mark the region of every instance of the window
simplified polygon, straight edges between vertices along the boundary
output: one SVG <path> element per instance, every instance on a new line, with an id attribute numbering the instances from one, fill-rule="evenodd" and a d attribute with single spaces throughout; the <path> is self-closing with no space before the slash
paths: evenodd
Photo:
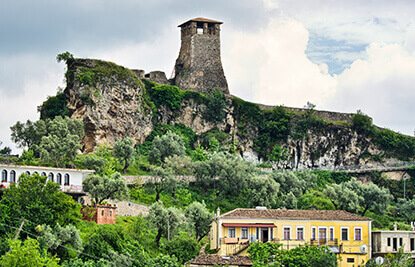
<path id="1" fill-rule="evenodd" d="M 411 238 L 410 241 L 410 250 L 413 251 L 415 250 L 415 239 L 413 238 Z"/>
<path id="2" fill-rule="evenodd" d="M 347 263 L 354 263 L 355 262 L 354 258 L 347 258 Z"/>
<path id="3" fill-rule="evenodd" d="M 330 227 L 329 230 L 329 239 L 330 241 L 334 241 L 334 227 Z"/>
<path id="4" fill-rule="evenodd" d="M 270 237 L 272 241 L 273 239 L 273 228 L 270 228 Z"/>
<path id="5" fill-rule="evenodd" d="M 105 210 L 103 208 L 101 211 L 101 216 L 103 217 L 105 214 Z"/>
<path id="6" fill-rule="evenodd" d="M 7 182 L 7 170 L 3 170 L 2 173 L 2 177 L 1 182 Z"/>
<path id="7" fill-rule="evenodd" d="M 228 232 L 228 237 L 233 238 L 235 237 L 235 227 L 229 227 Z"/>
<path id="8" fill-rule="evenodd" d="M 348 228 L 344 227 L 346 228 L 341 228 L 341 237 L 343 241 L 345 241 L 349 240 L 348 235 Z"/>
<path id="9" fill-rule="evenodd" d="M 297 240 L 304 240 L 304 227 L 297 227 Z"/>
<path id="10" fill-rule="evenodd" d="M 66 173 L 64 176 L 64 185 L 67 185 L 65 186 L 69 185 L 69 174 Z"/>
<path id="11" fill-rule="evenodd" d="M 359 241 L 363 240 L 362 239 L 361 232 L 363 230 L 359 227 L 360 228 L 355 228 L 354 231 L 355 231 L 354 240 Z"/>
<path id="12" fill-rule="evenodd" d="M 259 228 L 256 228 L 256 240 L 260 239 L 259 238 Z"/>
<path id="13" fill-rule="evenodd" d="M 403 238 L 400 238 L 400 243 L 399 241 L 401 247 L 402 245 L 403 247 Z"/>
<path id="14" fill-rule="evenodd" d="M 54 175 L 51 171 L 48 176 L 48 180 L 53 182 L 54 180 Z"/>
<path id="15" fill-rule="evenodd" d="M 36 171 L 32 174 L 38 174 L 38 172 Z"/>
<path id="16" fill-rule="evenodd" d="M 248 239 L 248 228 L 246 227 L 242 227 L 241 232 L 241 238 L 244 239 Z"/>
<path id="17" fill-rule="evenodd" d="M 10 173 L 10 183 L 14 183 L 16 180 L 16 173 L 13 169 Z"/>
<path id="18" fill-rule="evenodd" d="M 285 240 L 290 240 L 290 229 L 291 231 L 290 227 L 284 227 L 283 229 L 284 237 L 283 235 L 284 239 Z"/>
<path id="19" fill-rule="evenodd" d="M 62 183 L 62 176 L 59 172 L 56 177 L 56 180 L 57 184 L 61 185 Z"/>
<path id="20" fill-rule="evenodd" d="M 391 246 L 391 238 L 387 238 L 387 246 Z"/>
<path id="21" fill-rule="evenodd" d="M 41 176 L 45 176 L 46 177 L 47 176 L 45 172 L 43 172 L 42 171 Z"/>
<path id="22" fill-rule="evenodd" d="M 112 210 L 110 210 L 109 213 L 109 217 L 112 217 Z"/>
<path id="23" fill-rule="evenodd" d="M 316 240 L 316 227 L 312 227 L 311 232 L 311 240 Z"/>
<path id="24" fill-rule="evenodd" d="M 25 173 L 26 175 L 30 175 L 30 171 L 26 171 Z"/>

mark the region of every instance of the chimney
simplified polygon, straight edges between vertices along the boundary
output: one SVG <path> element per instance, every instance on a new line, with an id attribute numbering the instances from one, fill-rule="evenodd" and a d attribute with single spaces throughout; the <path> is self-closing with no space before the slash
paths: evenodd
<path id="1" fill-rule="evenodd" d="M 398 223 L 394 222 L 394 231 L 397 231 L 397 224 Z"/>

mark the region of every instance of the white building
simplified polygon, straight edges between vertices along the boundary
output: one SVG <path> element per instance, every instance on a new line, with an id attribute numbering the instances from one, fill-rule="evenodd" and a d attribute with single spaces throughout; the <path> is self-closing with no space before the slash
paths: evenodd
<path id="1" fill-rule="evenodd" d="M 390 253 L 393 254 L 397 253 L 398 249 L 403 246 L 404 253 L 410 253 L 412 258 L 415 258 L 415 231 L 398 231 L 395 224 L 394 231 L 386 230 L 372 231 L 373 257 L 380 256 L 384 256 Z"/>
<path id="2" fill-rule="evenodd" d="M 72 193 L 83 193 L 82 188 L 82 181 L 90 174 L 94 172 L 94 170 L 73 169 L 67 168 L 44 167 L 40 166 L 13 165 L 5 164 L 0 164 L 1 176 L 1 187 L 8 187 L 10 184 L 18 181 L 18 177 L 23 174 L 29 174 L 29 175 L 37 173 L 37 174 L 48 177 L 48 180 L 55 182 L 60 185 L 63 192 Z"/>

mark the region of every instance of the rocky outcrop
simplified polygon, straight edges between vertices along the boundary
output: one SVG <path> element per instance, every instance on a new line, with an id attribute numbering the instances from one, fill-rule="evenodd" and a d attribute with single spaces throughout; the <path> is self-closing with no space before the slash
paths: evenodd
<path id="1" fill-rule="evenodd" d="M 206 120 L 203 115 L 207 105 L 192 98 L 185 98 L 181 103 L 180 109 L 173 111 L 166 105 L 160 105 L 155 113 L 145 100 L 146 94 L 144 84 L 137 76 L 143 77 L 144 71 L 138 70 L 132 71 L 112 63 L 96 60 L 84 60 L 78 59 L 68 63 L 67 84 L 65 91 L 67 106 L 72 113 L 72 118 L 83 120 L 85 127 L 85 135 L 82 141 L 84 148 L 84 153 L 90 153 L 99 145 L 105 143 L 113 145 L 116 140 L 127 136 L 132 138 L 138 143 L 142 143 L 151 132 L 155 123 L 173 125 L 179 122 L 190 128 L 200 136 L 213 129 L 226 133 L 228 137 L 227 143 L 245 158 L 259 163 L 258 153 L 254 149 L 254 141 L 258 134 L 258 129 L 254 126 L 245 128 L 243 135 L 229 97 L 226 118 L 223 122 L 217 123 Z M 287 155 L 286 159 L 274 163 L 274 168 L 290 169 L 331 168 L 339 166 L 366 164 L 369 159 L 363 159 L 362 154 L 381 154 L 382 152 L 366 138 L 353 131 L 348 127 L 341 124 L 331 123 L 321 131 L 317 132 L 309 130 L 304 138 L 296 139 L 290 136 L 281 146 L 285 149 Z M 332 112 L 316 111 L 317 116 L 333 121 L 341 119 L 346 125 L 351 119 L 351 114 L 345 114 Z M 270 109 L 270 106 L 260 106 L 261 109 Z M 160 78 L 160 74 L 154 76 Z"/>

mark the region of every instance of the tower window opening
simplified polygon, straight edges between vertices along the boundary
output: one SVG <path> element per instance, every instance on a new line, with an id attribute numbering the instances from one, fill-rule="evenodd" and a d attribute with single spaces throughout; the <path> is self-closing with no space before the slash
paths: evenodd
<path id="1" fill-rule="evenodd" d="M 197 34 L 203 34 L 203 28 L 197 28 Z"/>

